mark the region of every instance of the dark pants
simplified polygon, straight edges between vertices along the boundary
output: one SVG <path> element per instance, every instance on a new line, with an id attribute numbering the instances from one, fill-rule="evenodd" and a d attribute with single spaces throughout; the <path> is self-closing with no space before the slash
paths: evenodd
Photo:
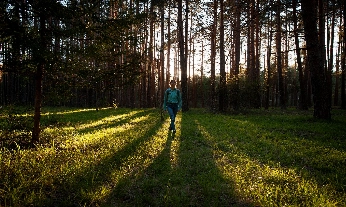
<path id="1" fill-rule="evenodd" d="M 169 114 L 171 121 L 170 126 L 170 130 L 175 130 L 175 118 L 178 111 L 178 104 L 170 103 L 168 104 L 167 105 L 167 110 Z"/>

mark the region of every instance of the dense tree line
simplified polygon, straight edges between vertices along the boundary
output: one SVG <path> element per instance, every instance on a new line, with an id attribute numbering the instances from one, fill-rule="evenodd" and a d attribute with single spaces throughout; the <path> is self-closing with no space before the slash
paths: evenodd
<path id="1" fill-rule="evenodd" d="M 115 104 L 126 107 L 157 107 L 161 105 L 164 89 L 168 87 L 169 79 L 175 78 L 180 81 L 183 97 L 183 110 L 187 111 L 191 107 L 207 107 L 213 110 L 223 111 L 238 110 L 242 108 L 281 107 L 295 106 L 303 110 L 313 107 L 315 117 L 329 119 L 332 106 L 346 108 L 345 91 L 345 2 L 340 0 L 309 0 L 305 1 L 293 0 L 211 0 L 207 1 L 195 0 L 162 1 L 158 0 L 129 0 L 125 1 L 113 0 L 96 1 L 78 0 L 59 1 L 53 0 L 7 0 L 0 2 L 0 105 L 35 105 L 35 130 L 32 136 L 38 141 L 39 133 L 39 118 L 42 105 L 90 107 L 101 107 Z"/>

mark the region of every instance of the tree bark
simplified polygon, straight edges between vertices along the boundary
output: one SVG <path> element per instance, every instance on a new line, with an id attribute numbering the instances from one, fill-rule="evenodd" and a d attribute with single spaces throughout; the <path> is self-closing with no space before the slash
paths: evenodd
<path id="1" fill-rule="evenodd" d="M 42 87 L 43 73 L 46 61 L 44 56 L 47 48 L 46 37 L 46 18 L 45 16 L 42 12 L 40 15 L 40 32 L 39 30 L 40 38 L 40 49 L 42 50 L 39 55 L 38 53 L 38 58 L 39 62 L 36 69 L 35 82 L 36 80 L 35 87 L 35 93 L 34 114 L 34 126 L 32 134 L 32 144 L 37 144 L 40 140 L 40 130 L 41 132 L 40 125 L 41 114 L 42 98 Z"/>
<path id="2" fill-rule="evenodd" d="M 226 65 L 225 59 L 224 40 L 224 1 L 220 1 L 220 78 L 219 97 L 219 111 L 223 112 L 226 111 L 227 105 L 227 97 L 226 80 L 225 63 Z"/>
<path id="3" fill-rule="evenodd" d="M 299 109 L 304 110 L 308 110 L 307 97 L 307 84 L 304 77 L 302 64 L 300 52 L 299 39 L 298 34 L 297 17 L 297 13 L 296 9 L 297 5 L 297 0 L 293 0 L 293 15 L 294 31 L 295 47 L 296 45 L 295 51 L 296 49 L 297 64 L 299 76 L 300 90 L 299 100 L 300 100 L 298 104 Z"/>
<path id="4" fill-rule="evenodd" d="M 277 3 L 276 24 L 277 22 L 276 29 L 277 27 L 276 40 L 276 45 L 277 53 L 276 51 L 277 59 L 277 63 L 278 81 L 279 91 L 280 99 L 279 97 L 280 103 L 281 110 L 282 109 L 286 109 L 286 102 L 284 86 L 283 79 L 282 63 L 281 44 L 281 14 L 280 16 L 281 10 L 281 0 L 278 0 Z"/>
<path id="5" fill-rule="evenodd" d="M 187 86 L 187 65 L 185 52 L 184 33 L 183 23 L 182 4 L 182 0 L 178 0 L 178 31 L 179 51 L 180 57 L 181 77 L 181 82 L 182 96 L 182 100 L 183 104 L 182 109 L 184 111 L 188 111 L 188 105 Z"/>
<path id="6" fill-rule="evenodd" d="M 268 23 L 268 38 L 267 55 L 267 71 L 266 88 L 266 96 L 265 105 L 265 109 L 268 109 L 269 107 L 270 94 L 271 72 L 271 53 L 272 35 L 273 33 L 270 28 L 271 28 Z M 270 18 L 269 22 L 271 25 L 272 19 L 272 12 L 270 12 Z"/>
<path id="7" fill-rule="evenodd" d="M 234 69 L 234 77 L 235 85 L 233 99 L 234 97 L 233 104 L 233 109 L 237 111 L 240 109 L 239 91 L 240 91 L 239 81 L 240 63 L 240 57 L 241 49 L 240 51 L 241 43 L 240 39 L 241 31 L 240 23 L 241 19 L 241 4 L 240 0 L 236 0 L 235 3 L 235 16 L 236 14 L 235 20 L 234 39 L 235 44 L 234 47 L 234 51 L 235 55 L 234 60 L 235 58 Z"/>
<path id="8" fill-rule="evenodd" d="M 148 66 L 148 84 L 147 99 L 147 103 L 149 107 L 153 107 L 155 102 L 154 98 L 155 92 L 155 75 L 154 56 L 154 31 L 154 16 L 153 18 L 154 12 L 153 13 L 154 4 L 152 0 L 150 7 L 150 13 L 149 40 L 149 52 L 148 57 L 149 55 Z"/>
<path id="9" fill-rule="evenodd" d="M 306 46 L 307 47 L 308 63 L 311 75 L 311 81 L 313 94 L 314 108 L 314 112 L 313 116 L 317 118 L 326 119 L 331 119 L 330 106 L 328 102 L 328 98 L 329 90 L 328 86 L 326 82 L 326 77 L 324 68 L 323 47 L 324 46 L 320 45 L 317 28 L 317 19 L 316 4 L 315 0 L 306 0 L 302 2 L 302 14 L 305 32 Z"/>
<path id="10" fill-rule="evenodd" d="M 215 68 L 216 50 L 216 37 L 217 19 L 217 14 L 218 0 L 214 0 L 213 7 L 213 17 L 214 19 L 212 27 L 211 36 L 211 75 L 210 82 L 211 80 L 210 87 L 210 106 L 213 111 L 216 109 L 216 105 L 215 101 L 216 101 L 215 82 Z"/>
<path id="11" fill-rule="evenodd" d="M 330 106 L 331 108 L 332 102 L 332 93 L 333 95 L 332 89 L 332 85 L 333 85 L 332 81 L 332 77 L 334 60 L 334 39 L 335 21 L 335 4 L 334 0 L 332 0 L 332 8 L 333 6 L 332 13 L 332 21 L 330 27 L 331 27 L 329 35 L 330 37 L 329 53 L 328 54 L 329 57 L 327 71 L 327 82 L 329 86 L 328 87 L 330 90 L 329 95 L 330 101 L 329 99 Z"/>
<path id="12" fill-rule="evenodd" d="M 169 87 L 170 77 L 171 76 L 170 71 L 170 59 L 171 41 L 171 33 L 170 29 L 171 23 L 171 4 L 169 0 L 168 7 L 168 15 L 167 32 L 167 39 L 168 37 L 167 44 L 167 64 L 166 75 L 166 79 L 165 88 L 167 88 Z"/>
<path id="13" fill-rule="evenodd" d="M 343 45 L 341 61 L 342 64 L 341 68 L 342 72 L 341 77 L 341 107 L 342 109 L 346 109 L 346 94 L 345 90 L 346 66 L 346 36 L 345 32 L 343 34 Z M 344 1 L 343 8 L 343 22 L 344 24 L 343 31 L 345 31 L 346 31 L 346 4 Z"/>

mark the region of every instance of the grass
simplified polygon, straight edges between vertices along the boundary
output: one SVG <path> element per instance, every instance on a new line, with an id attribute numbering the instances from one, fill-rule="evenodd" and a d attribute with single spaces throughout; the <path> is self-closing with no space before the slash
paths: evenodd
<path id="1" fill-rule="evenodd" d="M 333 121 L 314 120 L 309 112 L 298 112 L 294 110 L 256 110 L 246 114 L 232 115 L 211 114 L 201 109 L 195 109 L 177 116 L 177 132 L 174 136 L 168 132 L 169 121 L 167 114 L 164 122 L 160 122 L 160 112 L 155 109 L 138 109 L 106 108 L 102 110 L 49 108 L 43 111 L 42 122 L 43 128 L 41 145 L 34 149 L 17 147 L 13 148 L 5 143 L 0 151 L 0 206 L 230 206 L 346 206 L 346 151 L 346 111 L 333 110 Z M 4 122 L 5 117 L 0 117 L 0 123 Z"/>

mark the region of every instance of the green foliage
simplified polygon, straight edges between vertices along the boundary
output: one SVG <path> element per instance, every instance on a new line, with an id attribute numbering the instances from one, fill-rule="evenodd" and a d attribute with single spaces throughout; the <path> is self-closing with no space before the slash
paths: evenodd
<path id="1" fill-rule="evenodd" d="M 39 64 L 44 66 L 44 82 L 43 92 L 45 99 L 45 103 L 58 106 L 73 102 L 73 97 L 86 95 L 81 91 L 93 90 L 98 94 L 114 91 L 116 87 L 133 84 L 138 78 L 140 65 L 143 61 L 142 53 L 138 51 L 138 47 L 141 43 L 138 36 L 138 30 L 145 18 L 145 14 L 125 11 L 121 12 L 115 17 L 110 14 L 112 3 L 105 1 L 92 2 L 88 1 L 66 1 L 38 0 L 25 2 L 6 1 L 0 4 L 1 17 L 0 24 L 2 29 L 0 33 L 0 40 L 2 44 L 3 58 L 3 71 L 15 73 L 32 79 Z M 92 102 L 96 103 L 99 99 L 94 97 Z M 20 100 L 10 100 L 10 103 L 16 103 Z M 16 91 L 10 91 L 10 93 L 19 93 Z M 15 94 L 16 98 L 22 94 Z M 7 82 L 12 83 L 12 78 Z"/>
<path id="2" fill-rule="evenodd" d="M 211 114 L 203 110 L 191 110 L 183 114 L 179 113 L 176 122 L 178 131 L 174 136 L 168 132 L 169 120 L 166 114 L 164 123 L 160 121 L 160 112 L 155 109 L 128 109 L 111 107 L 99 109 L 45 108 L 42 113 L 42 122 L 44 129 L 42 133 L 43 143 L 35 149 L 24 149 L 10 150 L 4 146 L 0 151 L 0 206 L 187 206 L 346 206 L 346 172 L 344 168 L 346 158 L 345 111 L 333 110 L 333 121 L 322 121 L 311 118 L 311 112 L 298 112 L 294 110 L 249 110 L 242 114 L 234 115 Z"/>

